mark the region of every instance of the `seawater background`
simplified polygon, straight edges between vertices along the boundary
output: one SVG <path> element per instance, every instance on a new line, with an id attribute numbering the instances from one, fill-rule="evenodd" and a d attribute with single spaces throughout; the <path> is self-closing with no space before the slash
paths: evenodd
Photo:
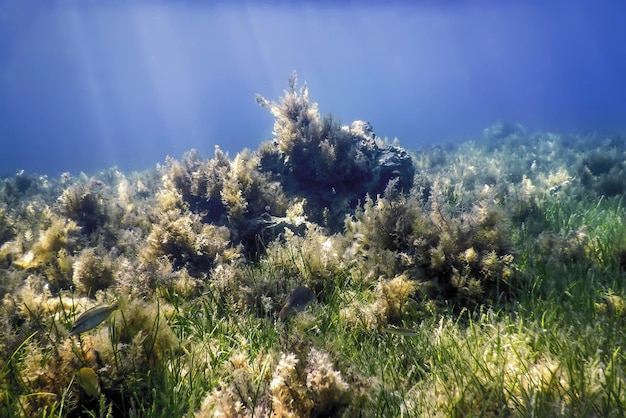
<path id="1" fill-rule="evenodd" d="M 480 135 L 482 129 L 501 119 L 520 122 L 530 129 L 573 130 L 624 130 L 626 123 L 626 31 L 621 24 L 626 13 L 626 1 L 473 2 L 426 2 L 419 6 L 346 3 L 342 6 L 301 3 L 294 7 L 280 2 L 214 2 L 105 2 L 1 0 L 0 9 L 0 175 L 10 175 L 20 169 L 54 176 L 65 171 L 95 171 L 115 165 L 124 170 L 150 168 L 169 154 L 176 157 L 192 147 L 211 157 L 215 144 L 234 154 L 245 147 L 256 149 L 261 141 L 271 138 L 273 117 L 253 101 L 255 92 L 275 101 L 282 95 L 293 69 L 308 84 L 312 99 L 320 104 L 321 113 L 331 112 L 347 124 L 356 119 L 370 120 L 379 136 L 396 137 L 408 149 Z"/>

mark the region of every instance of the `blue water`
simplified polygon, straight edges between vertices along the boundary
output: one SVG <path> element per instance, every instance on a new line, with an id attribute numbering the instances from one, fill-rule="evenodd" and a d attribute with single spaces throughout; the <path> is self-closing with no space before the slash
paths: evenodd
<path id="1" fill-rule="evenodd" d="M 0 175 L 14 174 L 19 169 L 52 175 L 63 172 L 96 171 L 115 165 L 124 170 L 150 168 L 169 155 L 177 157 L 191 147 L 210 157 L 216 144 L 233 154 L 246 147 L 254 149 L 272 135 L 273 117 L 253 101 L 255 92 L 271 99 L 279 99 L 293 70 L 297 70 L 300 80 L 308 82 L 312 99 L 319 103 L 321 113 L 331 112 L 347 124 L 356 119 L 370 120 L 379 136 L 397 137 L 407 149 L 480 136 L 483 129 L 500 119 L 521 122 L 529 129 L 572 130 L 608 129 L 625 131 L 626 125 L 626 32 L 622 23 L 626 14 L 626 1 L 520 1 L 424 2 L 422 6 L 360 6 L 358 1 L 338 6 L 307 4 L 286 7 L 286 2 L 239 2 L 209 6 L 202 2 L 126 2 L 1 0 L 0 9 Z"/>

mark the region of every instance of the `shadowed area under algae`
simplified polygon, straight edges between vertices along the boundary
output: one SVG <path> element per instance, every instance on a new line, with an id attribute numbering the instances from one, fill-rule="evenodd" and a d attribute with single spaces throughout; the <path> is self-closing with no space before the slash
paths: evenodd
<path id="1" fill-rule="evenodd" d="M 473 141 L 412 152 L 377 136 L 369 122 L 356 121 L 344 127 L 335 116 L 321 116 L 306 87 L 298 88 L 295 74 L 278 103 L 258 96 L 257 101 L 275 116 L 274 139 L 230 157 L 217 148 L 211 159 L 191 150 L 180 159 L 169 158 L 152 171 L 125 173 L 112 169 L 91 175 L 48 177 L 22 173 L 3 179 L 0 188 L 0 416 L 316 416 L 623 416 L 626 403 L 624 384 L 626 230 L 623 205 L 626 152 L 623 135 L 526 132 L 522 126 L 498 122 Z M 95 312 L 107 313 L 70 338 L 71 330 Z M 120 300 L 119 309 L 106 308 Z"/>

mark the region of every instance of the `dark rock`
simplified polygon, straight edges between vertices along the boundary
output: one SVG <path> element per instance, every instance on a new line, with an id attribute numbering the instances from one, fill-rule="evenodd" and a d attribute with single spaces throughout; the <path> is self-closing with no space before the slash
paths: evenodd
<path id="1" fill-rule="evenodd" d="M 415 170 L 410 156 L 403 148 L 392 145 L 378 145 L 383 142 L 376 135 L 371 124 L 365 121 L 355 121 L 348 127 L 341 128 L 350 134 L 356 149 L 356 154 L 369 163 L 368 165 L 371 172 L 370 180 L 362 192 L 363 194 L 368 193 L 373 197 L 383 192 L 390 180 L 398 178 L 397 188 L 406 192 L 412 187 Z M 358 159 L 355 164 L 359 164 Z"/>
<path id="2" fill-rule="evenodd" d="M 279 152 L 276 141 L 266 143 L 261 155 L 261 171 L 271 173 L 272 180 L 280 182 L 286 194 L 305 198 L 307 202 L 306 216 L 309 220 L 329 228 L 331 232 L 338 232 L 343 228 L 345 216 L 355 209 L 359 203 L 363 201 L 368 194 L 373 198 L 383 193 L 389 181 L 397 178 L 396 186 L 399 191 L 408 192 L 412 186 L 415 170 L 410 156 L 402 147 L 386 144 L 375 133 L 370 122 L 356 121 L 348 126 L 328 125 L 327 130 L 313 141 L 299 141 L 293 147 L 289 155 Z"/>

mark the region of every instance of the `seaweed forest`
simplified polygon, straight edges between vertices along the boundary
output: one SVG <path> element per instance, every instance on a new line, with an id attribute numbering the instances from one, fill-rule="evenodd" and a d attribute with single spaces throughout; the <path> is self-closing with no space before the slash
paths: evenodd
<path id="1" fill-rule="evenodd" d="M 191 149 L 179 159 L 168 158 L 149 171 L 124 173 L 114 168 L 96 173 L 50 177 L 21 172 L 0 181 L 0 417 L 270 417 L 511 416 L 617 417 L 626 415 L 626 229 L 623 199 L 626 189 L 626 137 L 606 132 L 566 133 L 528 132 L 518 124 L 498 122 L 473 140 L 411 152 L 377 135 L 371 122 L 357 121 L 344 125 L 335 115 L 322 115 L 294 74 L 278 102 L 257 95 L 256 102 L 275 117 L 272 139 L 230 157 L 217 146 L 211 158 Z"/>

